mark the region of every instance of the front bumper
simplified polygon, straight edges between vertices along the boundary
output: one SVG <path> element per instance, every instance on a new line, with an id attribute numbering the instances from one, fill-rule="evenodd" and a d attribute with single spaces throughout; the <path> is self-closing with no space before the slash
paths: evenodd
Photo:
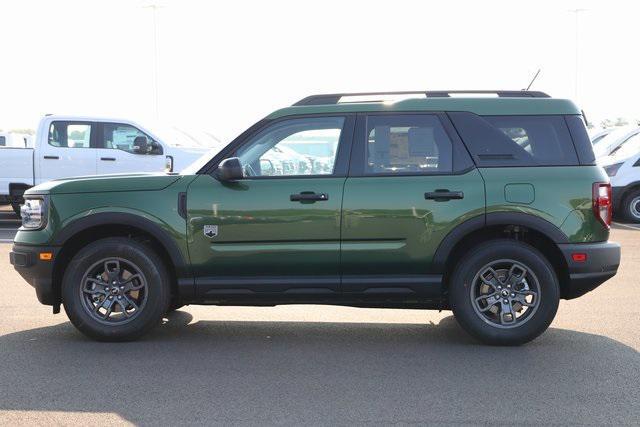
<path id="1" fill-rule="evenodd" d="M 571 299 L 581 296 L 597 287 L 615 275 L 620 263 L 620 256 L 621 252 L 619 244 L 611 242 L 600 242 L 598 243 L 560 244 L 559 246 L 565 258 L 568 268 L 569 279 L 563 288 L 562 298 Z M 583 261 L 575 261 L 572 254 L 585 254 L 587 258 Z"/>
<path id="2" fill-rule="evenodd" d="M 9 254 L 10 262 L 16 270 L 29 284 L 35 288 L 38 300 L 43 304 L 48 305 L 59 305 L 60 297 L 53 284 L 53 271 L 54 261 L 59 251 L 59 247 L 35 246 L 15 244 Z M 47 261 L 40 260 L 39 254 L 43 252 L 49 252 L 53 253 L 52 259 Z"/>

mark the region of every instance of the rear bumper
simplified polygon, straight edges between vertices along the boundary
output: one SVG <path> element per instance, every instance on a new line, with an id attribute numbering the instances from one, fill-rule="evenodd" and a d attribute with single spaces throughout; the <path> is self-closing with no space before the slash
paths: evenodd
<path id="1" fill-rule="evenodd" d="M 15 244 L 9 254 L 10 262 L 18 273 L 33 287 L 35 288 L 38 300 L 43 304 L 48 305 L 55 305 L 60 301 L 60 297 L 55 291 L 53 284 L 53 262 L 56 258 L 59 248 L 55 247 L 38 246 L 34 246 Z M 40 252 L 53 252 L 53 259 L 49 261 L 43 261 L 39 259 Z"/>
<path id="2" fill-rule="evenodd" d="M 562 298 L 571 299 L 581 296 L 597 287 L 615 275 L 620 263 L 620 245 L 612 242 L 600 242 L 598 243 L 562 244 L 558 245 L 564 256 L 568 267 L 569 279 L 565 287 L 564 285 Z M 573 254 L 585 254 L 587 258 L 583 261 L 574 261 Z"/>

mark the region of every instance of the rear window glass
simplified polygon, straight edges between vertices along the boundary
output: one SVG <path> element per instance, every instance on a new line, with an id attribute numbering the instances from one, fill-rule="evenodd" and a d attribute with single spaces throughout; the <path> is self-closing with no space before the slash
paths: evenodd
<path id="1" fill-rule="evenodd" d="M 480 116 L 470 113 L 449 113 L 451 119 L 478 165 L 486 167 L 499 166 L 545 166 L 578 165 L 579 163 L 575 148 L 565 120 L 563 116 Z"/>

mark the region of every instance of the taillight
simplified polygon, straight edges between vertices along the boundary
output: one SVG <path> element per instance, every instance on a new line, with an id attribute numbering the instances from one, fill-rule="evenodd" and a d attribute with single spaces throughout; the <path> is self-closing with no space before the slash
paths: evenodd
<path id="1" fill-rule="evenodd" d="M 610 183 L 593 183 L 593 208 L 594 214 L 599 221 L 608 229 L 610 226 L 612 218 L 612 191 Z"/>

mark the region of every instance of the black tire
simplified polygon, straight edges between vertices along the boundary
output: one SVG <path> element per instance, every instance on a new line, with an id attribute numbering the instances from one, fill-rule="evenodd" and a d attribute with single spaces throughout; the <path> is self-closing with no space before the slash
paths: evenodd
<path id="1" fill-rule="evenodd" d="M 89 337 L 101 341 L 129 341 L 140 337 L 160 322 L 169 307 L 170 297 L 170 289 L 169 278 L 161 260 L 155 252 L 145 245 L 130 238 L 114 237 L 99 240 L 84 247 L 75 255 L 65 270 L 62 286 L 62 297 L 65 310 L 70 320 L 76 328 Z M 118 292 L 113 285 L 110 289 L 111 273 L 118 275 L 130 274 L 127 268 L 138 273 L 140 278 L 131 282 L 131 275 L 127 275 L 129 283 L 135 283 L 141 290 L 130 290 L 128 295 L 110 294 L 109 290 Z M 109 306 L 114 312 L 109 311 L 106 318 L 99 319 L 92 308 L 101 305 L 93 298 L 103 301 L 107 299 L 107 295 L 113 298 L 126 297 L 140 305 L 130 306 L 132 313 L 122 309 L 116 300 Z M 110 261 L 114 270 L 104 274 L 107 280 L 100 278 L 100 285 L 91 284 L 99 281 L 90 274 L 93 268 L 99 268 L 102 262 L 106 270 Z M 100 290 L 94 295 L 84 296 L 95 291 L 83 292 L 87 285 Z M 110 315 L 118 315 L 120 320 L 112 321 Z M 125 273 L 114 273 L 116 264 L 119 272 L 125 269 Z M 136 301 L 133 294 L 140 298 Z M 129 314 L 130 318 L 124 315 Z"/>
<path id="2" fill-rule="evenodd" d="M 621 205 L 622 210 L 624 219 L 630 222 L 640 223 L 640 189 L 632 190 L 625 196 Z"/>
<path id="3" fill-rule="evenodd" d="M 166 313 L 170 313 L 180 309 L 181 308 L 185 305 L 178 300 L 172 300 L 169 305 L 169 307 L 166 312 Z"/>
<path id="4" fill-rule="evenodd" d="M 457 263 L 449 284 L 449 298 L 451 307 L 458 322 L 467 332 L 482 342 L 491 345 L 521 345 L 534 339 L 548 328 L 555 316 L 559 305 L 560 291 L 557 276 L 549 261 L 535 248 L 523 242 L 505 239 L 496 239 L 479 245 L 463 255 Z M 506 314 L 504 320 L 514 321 L 515 323 L 503 324 L 503 308 L 502 301 L 513 310 L 514 304 L 511 299 L 502 300 L 502 296 L 492 300 L 486 296 L 493 292 L 493 287 L 485 286 L 479 274 L 488 271 L 487 266 L 506 265 L 526 267 L 529 276 L 523 273 L 522 277 L 528 277 L 527 289 L 537 290 L 536 303 L 535 308 L 524 308 L 524 313 L 513 311 L 513 314 Z M 492 290 L 478 298 L 474 292 L 481 286 Z M 494 301 L 496 313 L 481 311 L 491 307 L 490 301 Z M 496 290 L 494 295 L 499 295 L 506 290 L 506 286 L 500 286 L 501 290 Z M 495 284 L 504 285 L 509 281 L 503 282 L 499 280 Z M 518 285 L 519 289 L 524 287 L 522 280 Z M 510 292 L 505 298 L 516 295 Z M 508 273 L 500 273 L 498 275 L 508 275 Z M 489 317 L 498 317 L 494 321 Z M 527 292 L 521 289 L 520 294 Z M 489 278 L 494 276 L 489 272 Z M 518 317 L 526 315 L 525 319 Z M 516 272 L 518 267 L 513 267 Z M 493 270 L 499 272 L 505 270 Z"/>

